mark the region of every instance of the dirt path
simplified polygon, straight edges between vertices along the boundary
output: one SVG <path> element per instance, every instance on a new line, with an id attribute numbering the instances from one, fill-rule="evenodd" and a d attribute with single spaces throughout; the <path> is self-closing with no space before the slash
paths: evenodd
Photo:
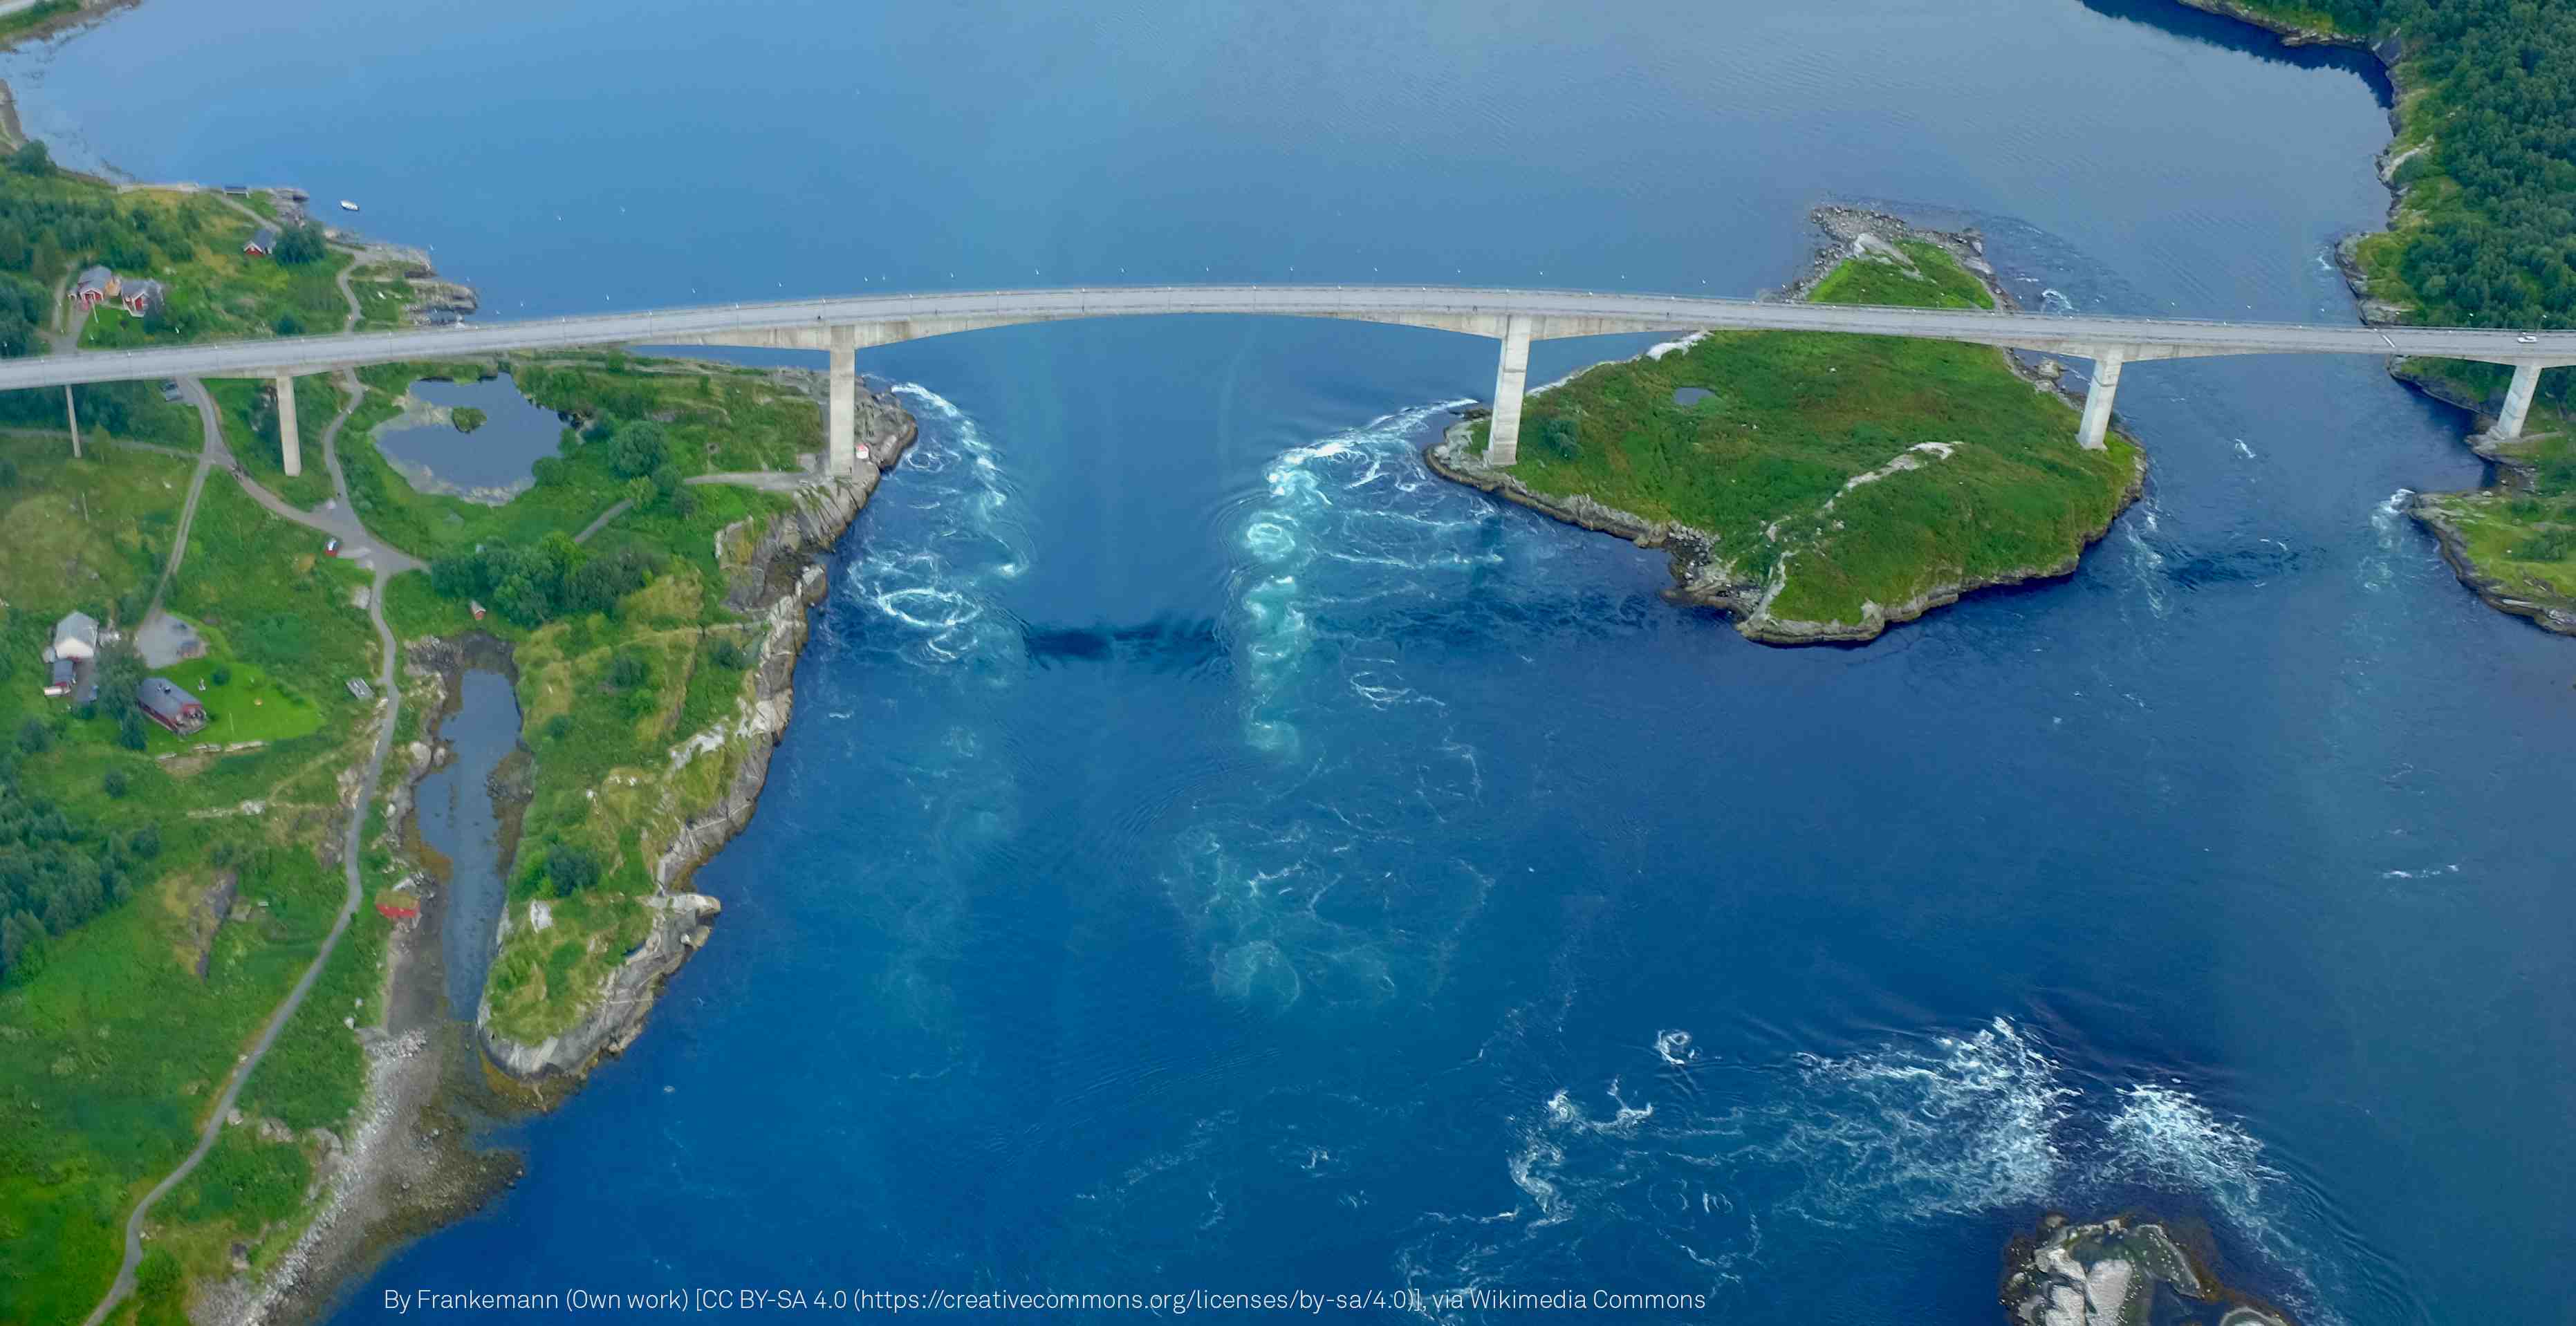
<path id="1" fill-rule="evenodd" d="M 236 1067 L 201 1128 L 198 1141 L 187 1157 L 144 1196 L 126 1222 L 124 1259 L 109 1290 L 84 1325 L 97 1326 L 135 1289 L 145 1221 L 156 1202 L 187 1178 L 213 1148 L 243 1088 L 318 981 L 363 901 L 360 843 L 400 716 L 397 645 L 383 614 L 384 591 L 393 574 L 420 566 L 420 561 L 378 543 L 367 610 L 381 650 L 376 686 L 385 703 L 367 767 L 349 816 L 342 843 L 345 884 L 344 903 L 315 957 Z M 336 452 L 336 436 L 361 399 L 353 373 L 340 375 L 347 401 L 323 433 L 322 451 L 334 485 L 336 522 L 295 510 L 243 476 L 242 487 L 277 514 L 313 528 L 331 530 L 343 523 L 358 536 L 373 541 L 350 507 L 348 489 Z M 212 402 L 197 379 L 187 379 L 182 389 L 198 406 L 206 438 L 162 589 L 179 567 L 188 530 L 206 474 L 219 457 L 228 462 Z M 352 321 L 357 313 L 355 296 L 350 295 Z M 162 590 L 155 589 L 154 608 L 157 612 Z"/>
<path id="2" fill-rule="evenodd" d="M 203 432 L 203 443 L 183 507 L 169 558 L 154 591 L 145 621 L 159 613 L 168 588 L 181 568 L 187 547 L 190 528 L 208 475 L 219 459 L 229 462 L 229 455 L 222 440 L 219 420 L 212 399 L 198 379 L 190 378 L 182 381 L 182 392 L 195 406 L 199 413 Z"/>

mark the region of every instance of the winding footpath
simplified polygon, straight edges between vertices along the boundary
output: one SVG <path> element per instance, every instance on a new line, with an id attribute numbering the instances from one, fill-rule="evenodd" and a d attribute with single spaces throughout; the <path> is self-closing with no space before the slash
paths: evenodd
<path id="1" fill-rule="evenodd" d="M 362 397 L 354 375 L 343 373 L 338 379 L 346 397 L 342 408 L 326 428 L 320 444 L 337 496 L 326 514 L 302 513 L 235 470 L 242 488 L 272 512 L 299 524 L 344 538 L 370 539 L 373 575 L 368 614 L 379 641 L 381 660 L 376 685 L 385 700 L 366 770 L 343 835 L 344 902 L 312 962 L 240 1059 L 202 1126 L 197 1143 L 179 1165 L 146 1193 L 126 1221 L 124 1257 L 111 1287 L 84 1324 L 98 1326 L 135 1290 L 146 1219 L 156 1203 L 192 1173 L 216 1143 L 248 1080 L 296 1014 L 320 978 L 363 901 L 360 844 L 400 715 L 401 696 L 396 685 L 397 643 L 381 611 L 387 583 L 395 575 L 423 564 L 372 539 L 355 515 L 336 448 L 337 437 Z M 211 399 L 195 379 L 187 379 L 182 387 L 199 409 L 206 440 L 172 557 L 163 577 L 163 589 L 179 567 L 198 496 L 207 473 L 219 461 L 231 465 Z M 359 314 L 352 294 L 347 325 L 354 325 Z"/>

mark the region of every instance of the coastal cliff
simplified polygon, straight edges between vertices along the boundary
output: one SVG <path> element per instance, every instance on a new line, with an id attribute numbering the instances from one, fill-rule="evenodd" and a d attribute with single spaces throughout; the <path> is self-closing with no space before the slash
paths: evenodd
<path id="1" fill-rule="evenodd" d="M 2107 452 L 2075 453 L 2073 409 L 2082 397 L 2065 386 L 2063 366 L 1978 347 L 1939 346 L 1943 361 L 1894 369 L 1874 355 L 1911 353 L 1924 342 L 1881 348 L 1823 342 L 1851 363 L 1804 355 L 1779 363 L 1728 360 L 1668 371 L 1714 338 L 1702 333 L 1630 360 L 1594 366 L 1530 394 L 1520 465 L 1503 470 L 1483 463 L 1476 414 L 1453 424 L 1424 454 L 1436 473 L 1570 523 L 1668 553 L 1676 600 L 1724 609 L 1747 638 L 1779 645 L 1864 641 L 1980 589 L 2069 574 L 2144 486 L 2145 453 L 2123 432 Z M 1812 215 L 1827 240 L 1801 278 L 1766 298 L 1946 301 L 1953 306 L 2013 307 L 1975 233 L 1926 230 L 1884 213 L 1825 206 Z M 2060 528 L 1999 530 L 1983 525 L 1961 490 L 2057 500 L 2074 519 Z M 1765 485 L 1781 469 L 1799 470 L 1803 490 L 1748 504 L 1728 488 L 1698 499 L 1707 510 L 1730 508 L 1727 523 L 1682 518 L 1680 491 L 1723 473 L 1725 485 Z M 1852 532 L 1907 547 L 1898 564 L 1851 570 L 1836 542 Z M 1640 483 L 1633 438 L 1656 429 L 1664 482 Z M 1898 486 L 1884 481 L 1912 475 L 1904 484 L 1933 486 L 1910 507 L 1858 510 Z M 1587 463 L 1594 447 L 1622 448 L 1615 467 L 1554 474 L 1549 461 Z M 1921 371 L 1915 394 L 1872 391 L 1868 379 Z M 1739 398 L 1773 403 L 1708 419 L 1686 416 Z M 1587 486 L 1609 478 L 1641 501 L 1612 501 Z M 1797 336 L 1793 333 L 1725 333 L 1737 345 Z M 1896 434 L 1907 426 L 1958 434 L 1912 442 Z M 1994 541 L 2012 552 L 1971 557 L 1960 546 Z M 1585 398 L 1557 412 L 1551 395 L 1572 387 Z M 1835 593 L 1807 593 L 1799 577 L 1831 580 Z M 1577 432 L 1597 426 L 1616 440 Z"/>
<path id="2" fill-rule="evenodd" d="M 491 1064 L 511 1079 L 549 1091 L 571 1084 L 602 1059 L 620 1052 L 638 1036 L 663 985 L 707 940 L 721 902 L 685 887 L 696 870 L 750 821 L 773 754 L 794 709 L 793 671 L 809 631 L 809 612 L 826 595 L 826 576 L 817 558 L 837 540 L 917 434 L 913 417 L 882 398 L 870 398 L 867 443 L 875 463 L 862 463 L 850 479 L 799 489 L 793 509 L 752 526 L 740 521 L 717 535 L 717 556 L 729 570 L 726 607 L 755 618 L 758 653 L 732 715 L 671 749 L 665 808 L 677 826 L 658 847 L 647 844 L 652 892 L 637 903 L 649 912 L 640 941 L 615 966 L 567 1026 L 537 1040 L 517 1039 L 495 1028 L 489 990 L 477 1017 L 478 1037 Z M 690 804 L 684 791 L 692 768 L 715 770 L 713 799 Z M 502 939 L 544 913 L 534 904 L 504 911 Z"/>

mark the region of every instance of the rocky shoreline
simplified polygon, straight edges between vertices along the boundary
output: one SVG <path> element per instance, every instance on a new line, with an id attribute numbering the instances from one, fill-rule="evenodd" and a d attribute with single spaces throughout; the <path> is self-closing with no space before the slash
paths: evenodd
<path id="1" fill-rule="evenodd" d="M 2207 1245 L 2206 1231 L 2185 1231 L 2183 1238 L 2157 1221 L 2125 1215 L 2094 1223 L 2074 1223 L 2061 1213 L 2044 1216 L 2035 1232 L 2017 1236 L 2007 1252 L 2000 1298 L 2017 1326 L 2283 1326 L 2294 1326 L 2287 1314 L 2223 1283 L 2208 1269 L 2209 1258 L 2193 1245 Z"/>
<path id="2" fill-rule="evenodd" d="M 809 631 L 810 611 L 826 594 L 825 572 L 815 557 L 834 544 L 917 435 L 917 422 L 888 397 L 863 393 L 861 425 L 870 456 L 849 479 L 802 489 L 796 509 L 767 523 L 727 591 L 727 607 L 764 618 L 751 695 L 727 732 L 702 735 L 674 755 L 681 762 L 709 752 L 723 738 L 746 740 L 745 758 L 719 801 L 685 816 L 682 828 L 653 861 L 655 918 L 644 941 L 614 972 L 601 999 L 568 1030 L 531 1045 L 492 1032 L 488 1000 L 477 1016 L 477 1038 L 492 1067 L 545 1104 L 567 1095 L 597 1063 L 622 1051 L 640 1034 L 663 985 L 710 936 L 709 922 L 722 911 L 718 900 L 685 888 L 690 875 L 749 822 L 766 777 L 769 761 L 793 711 L 793 671 Z M 718 549 L 747 532 L 735 526 L 718 535 Z"/>
<path id="3" fill-rule="evenodd" d="M 1743 579 L 1712 553 L 1719 541 L 1715 533 L 1678 522 L 1657 521 L 1578 495 L 1563 497 L 1531 491 L 1508 471 L 1487 466 L 1471 450 L 1473 424 L 1482 411 L 1464 415 L 1423 453 L 1428 466 L 1443 476 L 1588 530 L 1617 535 L 1641 548 L 1665 550 L 1675 584 L 1666 598 L 1728 611 L 1741 635 L 1766 644 L 1860 643 L 1975 591 L 2070 575 L 2081 562 L 2080 548 L 2058 563 L 1991 576 L 1968 576 L 1892 605 L 1869 604 L 1861 623 L 1821 622 L 1773 617 L 1764 610 L 1777 585 Z M 1889 214 L 1835 205 L 1817 207 L 1810 216 L 1829 242 L 1819 246 L 1802 276 L 1762 298 L 1781 301 L 1804 300 L 1822 279 L 1848 258 L 1895 250 L 1897 240 L 1921 241 L 1944 249 L 1986 288 L 2000 310 L 2018 307 L 1986 258 L 1982 236 L 1974 230 L 1947 232 L 1918 227 Z M 1997 351 L 2011 371 L 2040 391 L 2055 394 L 2080 408 L 2083 395 L 2064 384 L 2064 366 L 2049 358 L 2030 362 L 2011 352 Z M 2144 493 L 2146 459 L 2141 447 L 2137 469 L 2117 506 L 2099 528 L 2086 532 L 2084 548 L 2099 541 L 2124 510 Z"/>

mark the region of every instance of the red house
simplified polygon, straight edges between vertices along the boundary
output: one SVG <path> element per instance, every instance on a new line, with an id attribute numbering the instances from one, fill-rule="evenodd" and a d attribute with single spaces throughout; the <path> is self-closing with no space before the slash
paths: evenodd
<path id="1" fill-rule="evenodd" d="M 187 735 L 202 729 L 209 720 L 203 706 L 185 690 L 163 677 L 151 676 L 137 686 L 136 700 L 146 716 L 176 734 Z"/>
<path id="2" fill-rule="evenodd" d="M 243 246 L 244 255 L 259 257 L 271 256 L 279 239 L 279 232 L 275 226 L 261 226 Z"/>

